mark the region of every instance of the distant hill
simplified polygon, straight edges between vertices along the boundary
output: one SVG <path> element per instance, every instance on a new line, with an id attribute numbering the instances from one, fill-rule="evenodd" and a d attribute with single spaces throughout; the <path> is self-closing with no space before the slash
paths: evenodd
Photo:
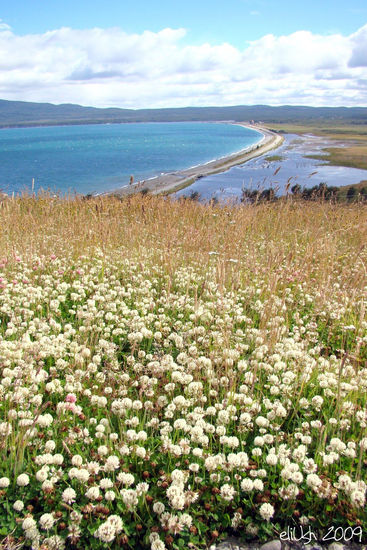
<path id="1" fill-rule="evenodd" d="M 327 121 L 362 124 L 367 123 L 367 108 L 357 107 L 350 108 L 342 107 L 331 108 L 323 107 L 283 106 L 275 107 L 263 105 L 247 106 L 213 107 L 196 107 L 153 109 L 129 109 L 109 108 L 105 109 L 68 104 L 55 105 L 48 103 L 38 103 L 0 100 L 0 128 L 33 126 L 107 123 L 184 121 L 218 121 L 222 120 L 241 121 L 261 121 L 265 123 L 289 122 L 297 122 L 301 123 L 306 121 L 323 122 Z"/>

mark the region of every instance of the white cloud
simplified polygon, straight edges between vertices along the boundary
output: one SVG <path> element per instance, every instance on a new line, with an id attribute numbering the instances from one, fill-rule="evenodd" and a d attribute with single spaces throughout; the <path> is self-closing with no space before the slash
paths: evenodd
<path id="1" fill-rule="evenodd" d="M 349 61 L 349 67 L 367 67 L 367 25 L 366 25 L 359 30 L 351 37 L 352 47 L 353 45 L 352 55 Z"/>
<path id="2" fill-rule="evenodd" d="M 185 29 L 165 29 L 157 33 L 146 31 L 141 34 L 128 34 L 118 28 L 79 30 L 63 28 L 41 34 L 17 36 L 0 19 L 0 98 L 6 99 L 60 103 L 71 102 L 86 105 L 139 108 L 179 106 L 252 104 L 367 105 L 367 24 L 349 37 L 336 34 L 325 36 L 315 35 L 308 31 L 299 31 L 286 36 L 267 35 L 240 50 L 227 43 L 219 45 L 204 44 L 192 46 L 183 44 Z"/>

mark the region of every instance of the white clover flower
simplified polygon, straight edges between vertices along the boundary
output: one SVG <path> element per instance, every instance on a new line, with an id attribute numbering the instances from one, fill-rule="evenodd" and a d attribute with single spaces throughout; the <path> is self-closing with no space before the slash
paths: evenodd
<path id="1" fill-rule="evenodd" d="M 223 499 L 227 501 L 232 501 L 236 493 L 234 487 L 228 484 L 224 484 L 220 489 L 220 494 Z"/>
<path id="2" fill-rule="evenodd" d="M 259 491 L 263 491 L 264 487 L 263 481 L 262 480 L 257 478 L 258 479 L 254 479 L 253 486 L 255 490 Z"/>
<path id="3" fill-rule="evenodd" d="M 5 477 L 1 477 L 3 478 L 0 478 L 0 488 L 6 488 L 10 485 L 10 481 L 9 478 Z"/>
<path id="4" fill-rule="evenodd" d="M 124 526 L 122 519 L 118 516 L 116 515 L 112 515 L 108 517 L 107 522 L 108 523 L 114 527 L 116 533 L 118 534 L 123 530 Z"/>
<path id="5" fill-rule="evenodd" d="M 241 483 L 241 489 L 245 492 L 249 492 L 253 490 L 254 486 L 253 481 L 249 478 L 244 478 Z"/>
<path id="6" fill-rule="evenodd" d="M 47 479 L 48 475 L 49 468 L 48 466 L 44 466 L 39 470 L 37 471 L 35 476 L 37 480 L 38 481 L 42 483 L 43 482 Z"/>
<path id="7" fill-rule="evenodd" d="M 132 510 L 137 506 L 138 502 L 138 496 L 135 490 L 131 489 L 122 489 L 120 492 L 122 499 L 128 510 Z"/>
<path id="8" fill-rule="evenodd" d="M 41 487 L 44 492 L 50 491 L 53 490 L 54 486 L 54 483 L 50 480 L 46 480 L 42 483 Z"/>
<path id="9" fill-rule="evenodd" d="M 83 462 L 83 458 L 79 455 L 74 455 L 71 460 L 72 465 L 78 467 L 82 466 Z"/>
<path id="10" fill-rule="evenodd" d="M 260 427 L 265 428 L 269 426 L 269 420 L 265 418 L 262 416 L 258 416 L 255 421 L 256 425 Z"/>
<path id="11" fill-rule="evenodd" d="M 23 473 L 18 476 L 16 481 L 17 485 L 21 487 L 26 486 L 29 484 L 30 480 L 29 476 L 25 473 Z"/>
<path id="12" fill-rule="evenodd" d="M 45 451 L 48 453 L 50 453 L 54 451 L 56 447 L 56 445 L 55 441 L 51 440 L 48 440 L 45 444 Z"/>
<path id="13" fill-rule="evenodd" d="M 76 470 L 75 476 L 80 482 L 85 483 L 87 482 L 90 476 L 89 471 L 84 468 L 79 469 L 81 470 Z"/>
<path id="14" fill-rule="evenodd" d="M 68 488 L 64 490 L 62 494 L 62 501 L 70 505 L 71 504 L 76 501 L 76 494 L 75 490 L 71 488 Z"/>
<path id="15" fill-rule="evenodd" d="M 118 457 L 113 455 L 110 455 L 106 460 L 106 462 L 104 468 L 105 471 L 110 472 L 114 471 L 120 467 L 120 461 Z"/>
<path id="16" fill-rule="evenodd" d="M 258 447 L 254 447 L 251 452 L 251 453 L 254 457 L 258 457 L 262 456 L 262 449 Z"/>
<path id="17" fill-rule="evenodd" d="M 43 428 L 49 427 L 52 423 L 54 419 L 53 418 L 51 414 L 47 413 L 43 415 L 39 415 L 37 419 L 36 424 L 40 425 Z"/>
<path id="18" fill-rule="evenodd" d="M 151 542 L 151 550 L 166 550 L 166 547 L 163 541 L 162 541 L 158 538 Z"/>
<path id="19" fill-rule="evenodd" d="M 54 525 L 55 523 L 55 519 L 53 515 L 49 513 L 45 513 L 40 517 L 39 522 L 41 529 L 46 530 L 47 530 L 51 529 Z"/>
<path id="20" fill-rule="evenodd" d="M 109 489 L 113 487 L 113 483 L 112 480 L 108 478 L 103 478 L 105 479 L 101 479 L 99 483 L 100 488 L 104 490 Z"/>
<path id="21" fill-rule="evenodd" d="M 12 432 L 12 426 L 10 423 L 6 422 L 0 422 L 0 436 L 5 437 L 9 436 Z"/>
<path id="22" fill-rule="evenodd" d="M 172 482 L 179 484 L 181 483 L 185 483 L 186 479 L 186 475 L 183 471 L 176 469 L 174 470 L 173 470 L 171 474 Z"/>
<path id="23" fill-rule="evenodd" d="M 92 461 L 87 463 L 87 467 L 88 471 L 91 475 L 98 475 L 98 474 L 101 469 L 101 467 L 99 463 L 95 461 Z"/>
<path id="24" fill-rule="evenodd" d="M 37 525 L 36 521 L 31 517 L 27 517 L 23 520 L 22 525 L 23 530 L 28 531 L 26 530 L 34 529 Z"/>
<path id="25" fill-rule="evenodd" d="M 273 506 L 269 503 L 263 503 L 260 507 L 259 511 L 260 515 L 264 520 L 269 521 L 273 516 L 275 511 Z"/>
<path id="26" fill-rule="evenodd" d="M 112 502 L 116 497 L 115 492 L 113 490 L 109 490 L 105 492 L 105 499 L 108 501 Z"/>
<path id="27" fill-rule="evenodd" d="M 145 482 L 141 482 L 136 485 L 136 492 L 138 496 L 140 496 L 148 492 L 149 488 L 149 484 Z"/>
<path id="28" fill-rule="evenodd" d="M 316 464 L 312 458 L 309 458 L 304 460 L 303 467 L 305 473 L 312 474 L 316 473 L 317 469 L 317 465 Z"/>
<path id="29" fill-rule="evenodd" d="M 299 489 L 298 489 L 297 485 L 290 483 L 292 484 L 287 485 L 287 487 L 280 487 L 280 488 L 278 492 L 280 497 L 285 500 L 292 499 L 296 498 L 299 493 Z"/>
<path id="30" fill-rule="evenodd" d="M 232 528 L 236 530 L 240 525 L 242 521 L 242 517 L 240 513 L 236 512 L 235 512 L 233 517 L 231 521 L 231 524 Z"/>
<path id="31" fill-rule="evenodd" d="M 70 514 L 70 518 L 72 522 L 78 524 L 80 523 L 82 519 L 82 515 L 78 512 L 75 510 L 73 510 Z"/>
<path id="32" fill-rule="evenodd" d="M 18 500 L 14 502 L 13 507 L 17 512 L 21 512 L 24 508 L 24 504 L 23 501 L 19 500 Z"/>
<path id="33" fill-rule="evenodd" d="M 55 453 L 57 454 L 53 455 L 53 464 L 57 465 L 61 465 L 63 463 L 64 459 L 63 455 L 59 454 L 61 453 Z"/>
<path id="34" fill-rule="evenodd" d="M 95 486 L 92 486 L 94 487 L 90 487 L 85 493 L 85 495 L 88 499 L 92 500 L 96 500 L 100 495 L 100 492 L 99 487 Z"/>
<path id="35" fill-rule="evenodd" d="M 266 457 L 266 463 L 271 466 L 275 466 L 278 462 L 278 458 L 276 454 L 274 453 L 269 453 Z"/>
<path id="36" fill-rule="evenodd" d="M 121 483 L 125 485 L 130 486 L 135 483 L 135 479 L 133 474 L 122 472 L 120 472 L 117 476 L 117 480 Z"/>
<path id="37" fill-rule="evenodd" d="M 163 514 L 165 510 L 165 505 L 161 502 L 158 501 L 153 504 L 153 511 L 159 515 Z"/>
<path id="38" fill-rule="evenodd" d="M 136 455 L 140 458 L 145 458 L 146 454 L 146 449 L 144 448 L 145 447 L 137 446 L 135 451 Z"/>
<path id="39" fill-rule="evenodd" d="M 104 543 L 110 543 L 115 540 L 116 535 L 116 531 L 113 524 L 106 521 L 106 522 L 102 523 L 94 533 L 94 536 L 100 540 Z"/>
<path id="40" fill-rule="evenodd" d="M 353 491 L 352 491 L 350 495 L 350 498 L 353 505 L 357 507 L 364 507 L 365 505 L 366 500 L 365 495 L 365 491 L 362 491 L 357 489 Z"/>
<path id="41" fill-rule="evenodd" d="M 306 478 L 306 482 L 308 486 L 315 490 L 316 489 L 321 486 L 322 482 L 322 481 L 318 475 L 317 474 L 311 473 L 312 474 L 308 474 Z"/>
<path id="42" fill-rule="evenodd" d="M 107 455 L 109 451 L 108 452 L 108 447 L 107 447 L 104 445 L 98 447 L 97 451 L 100 456 L 105 456 Z"/>

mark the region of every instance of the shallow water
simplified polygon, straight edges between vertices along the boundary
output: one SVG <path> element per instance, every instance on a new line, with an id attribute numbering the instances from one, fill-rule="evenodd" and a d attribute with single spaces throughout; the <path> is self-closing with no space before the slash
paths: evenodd
<path id="1" fill-rule="evenodd" d="M 143 123 L 90 125 L 5 129 L 0 131 L 0 190 L 10 193 L 30 189 L 34 178 L 36 191 L 41 188 L 59 192 L 98 193 L 110 191 L 128 184 L 132 174 L 135 181 L 147 179 L 162 173 L 185 169 L 239 151 L 252 145 L 262 139 L 262 134 L 253 130 L 232 124 L 186 122 L 188 123 Z"/>
<path id="2" fill-rule="evenodd" d="M 284 194 L 288 183 L 292 186 L 297 183 L 302 187 L 312 187 L 322 182 L 332 186 L 340 186 L 357 183 L 363 180 L 367 180 L 367 170 L 327 165 L 321 160 L 305 158 L 305 155 L 322 154 L 322 148 L 330 146 L 330 141 L 316 136 L 302 136 L 287 134 L 282 146 L 264 156 L 249 161 L 245 164 L 233 167 L 226 172 L 205 177 L 197 181 L 190 186 L 178 192 L 176 196 L 188 196 L 193 192 L 198 192 L 202 200 L 207 200 L 213 197 L 224 199 L 240 199 L 243 188 L 250 189 L 263 189 L 271 187 L 277 190 L 278 195 Z M 267 158 L 277 155 L 282 157 L 282 161 L 268 161 Z"/>

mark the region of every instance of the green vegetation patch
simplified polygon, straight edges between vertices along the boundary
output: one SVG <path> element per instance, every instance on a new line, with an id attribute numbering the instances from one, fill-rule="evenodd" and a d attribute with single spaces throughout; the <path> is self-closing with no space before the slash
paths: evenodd
<path id="1" fill-rule="evenodd" d="M 271 155 L 273 156 L 269 156 L 265 157 L 265 160 L 269 162 L 279 162 L 284 160 L 284 157 L 280 155 Z"/>

